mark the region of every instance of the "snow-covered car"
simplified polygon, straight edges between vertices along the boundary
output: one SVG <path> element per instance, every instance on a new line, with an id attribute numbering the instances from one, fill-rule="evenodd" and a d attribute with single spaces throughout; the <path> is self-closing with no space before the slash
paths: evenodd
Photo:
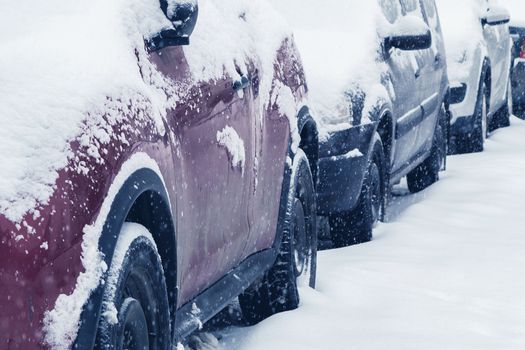
<path id="1" fill-rule="evenodd" d="M 511 58 L 511 69 L 512 95 L 513 113 L 522 118 L 525 116 L 525 3 L 521 0 L 504 0 L 503 4 L 508 8 L 511 13 L 510 32 L 513 43 Z"/>
<path id="2" fill-rule="evenodd" d="M 296 40 L 302 56 L 309 87 L 310 105 L 320 128 L 318 207 L 320 215 L 329 217 L 332 241 L 337 247 L 371 239 L 373 227 L 382 216 L 392 186 L 406 176 L 410 190 L 414 192 L 420 191 L 437 181 L 446 156 L 448 115 L 448 84 L 445 51 L 437 12 L 433 0 L 323 1 L 321 6 L 317 0 L 296 0 L 282 1 L 274 0 L 273 4 L 284 13 L 294 26 Z"/>
<path id="3" fill-rule="evenodd" d="M 508 24 L 510 17 L 508 10 L 493 0 L 436 0 L 442 23 L 446 46 L 449 75 L 451 86 L 451 105 L 452 119 L 451 126 L 452 146 L 450 150 L 454 153 L 479 152 L 483 150 L 485 140 L 489 132 L 501 127 L 508 126 L 510 122 L 509 96 L 511 87 L 510 80 L 510 65 L 511 43 Z"/>
<path id="4" fill-rule="evenodd" d="M 315 278 L 316 244 L 315 180 L 318 143 L 316 125 L 306 106 L 306 88 L 302 65 L 288 26 L 265 1 L 237 0 L 167 0 L 94 0 L 87 2 L 52 1 L 44 3 L 6 2 L 0 14 L 0 91 L 2 177 L 0 183 L 0 349 L 170 349 L 238 296 L 246 319 L 255 322 L 273 313 L 298 307 L 298 282 L 313 286 Z"/>

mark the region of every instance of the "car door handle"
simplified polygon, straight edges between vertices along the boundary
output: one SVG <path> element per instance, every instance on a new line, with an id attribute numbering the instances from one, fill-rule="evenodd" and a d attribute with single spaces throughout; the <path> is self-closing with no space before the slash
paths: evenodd
<path id="1" fill-rule="evenodd" d="M 237 92 L 241 90 L 243 90 L 247 88 L 251 85 L 251 81 L 247 76 L 243 75 L 241 78 L 233 83 L 233 89 Z"/>

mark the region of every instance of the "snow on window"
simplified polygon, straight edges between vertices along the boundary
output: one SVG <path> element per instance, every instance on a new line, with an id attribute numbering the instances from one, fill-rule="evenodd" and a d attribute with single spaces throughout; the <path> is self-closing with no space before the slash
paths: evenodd
<path id="1" fill-rule="evenodd" d="M 225 148 L 228 153 L 230 159 L 233 167 L 239 167 L 244 174 L 245 160 L 245 147 L 243 141 L 235 130 L 231 126 L 227 126 L 222 130 L 217 132 L 217 141 L 219 145 Z"/>

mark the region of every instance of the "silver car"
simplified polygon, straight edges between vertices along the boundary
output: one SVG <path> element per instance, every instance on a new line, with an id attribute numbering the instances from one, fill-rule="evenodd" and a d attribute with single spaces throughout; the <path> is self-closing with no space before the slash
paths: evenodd
<path id="1" fill-rule="evenodd" d="M 452 143 L 451 144 L 451 153 L 466 153 L 483 151 L 485 139 L 490 132 L 500 127 L 508 126 L 511 112 L 509 101 L 511 94 L 511 86 L 509 77 L 510 69 L 511 41 L 509 30 L 510 15 L 506 9 L 493 0 L 436 0 L 440 14 L 446 44 L 449 77 L 451 84 L 450 109 L 452 113 L 451 128 Z"/>

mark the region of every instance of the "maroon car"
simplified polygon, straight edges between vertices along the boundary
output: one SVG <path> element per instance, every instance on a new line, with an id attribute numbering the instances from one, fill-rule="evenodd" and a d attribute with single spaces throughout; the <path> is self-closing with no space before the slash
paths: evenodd
<path id="1" fill-rule="evenodd" d="M 20 24 L 21 29 L 12 32 L 11 53 L 7 60 L 5 87 L 1 101 L 9 101 L 0 108 L 5 125 L 1 150 L 6 171 L 0 185 L 0 317 L 0 349 L 108 349 L 171 349 L 238 296 L 246 319 L 252 323 L 278 312 L 298 307 L 298 284 L 315 284 L 316 248 L 315 185 L 317 172 L 317 130 L 305 104 L 306 87 L 300 59 L 287 29 L 263 1 L 200 1 L 187 0 L 93 1 L 88 4 L 37 5 L 26 15 L 38 26 L 33 33 L 46 32 L 32 41 L 22 35 L 30 26 Z M 122 11 L 123 20 L 111 17 L 111 11 Z M 17 103 L 19 97 L 31 95 L 32 99 Z M 17 92 L 3 99 L 16 86 Z M 70 26 L 73 18 L 79 26 Z"/>

